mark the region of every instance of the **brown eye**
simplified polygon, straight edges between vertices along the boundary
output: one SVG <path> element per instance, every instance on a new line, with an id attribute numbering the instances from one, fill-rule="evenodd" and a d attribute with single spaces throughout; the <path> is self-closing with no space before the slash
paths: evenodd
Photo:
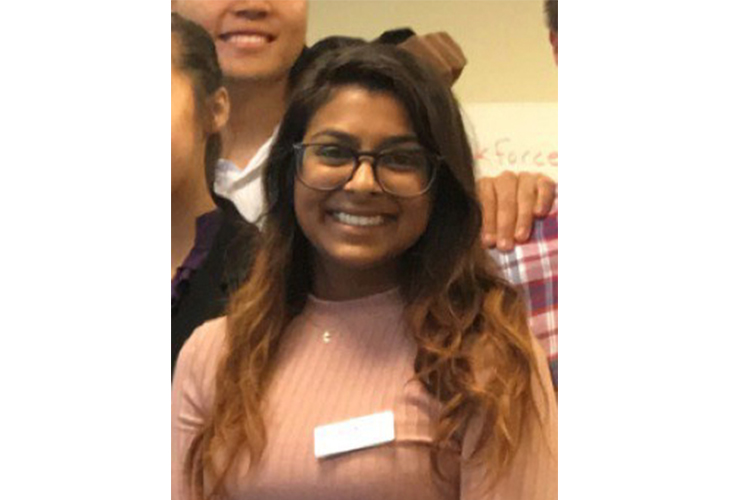
<path id="1" fill-rule="evenodd" d="M 396 150 L 383 153 L 380 156 L 380 165 L 386 168 L 396 170 L 422 170 L 427 168 L 428 160 L 424 152 L 420 150 Z"/>
<path id="2" fill-rule="evenodd" d="M 333 166 L 340 166 L 345 164 L 352 163 L 353 155 L 350 149 L 336 144 L 328 144 L 326 145 L 318 145 L 314 147 L 314 154 L 317 160 L 323 164 Z"/>

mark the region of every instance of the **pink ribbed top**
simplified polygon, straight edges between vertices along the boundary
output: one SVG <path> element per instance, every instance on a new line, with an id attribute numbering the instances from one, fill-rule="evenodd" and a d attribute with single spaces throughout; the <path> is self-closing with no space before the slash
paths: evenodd
<path id="1" fill-rule="evenodd" d="M 448 480 L 440 481 L 432 472 L 427 444 L 431 441 L 431 427 L 438 410 L 438 403 L 416 382 L 411 380 L 416 346 L 404 330 L 402 301 L 397 289 L 361 299 L 341 302 L 322 301 L 311 296 L 302 314 L 293 321 L 284 337 L 265 407 L 268 443 L 261 462 L 246 474 L 245 464 L 228 483 L 229 498 L 265 500 L 274 499 L 377 499 L 418 500 L 455 499 L 546 500 L 557 498 L 557 415 L 545 358 L 539 350 L 540 378 L 550 393 L 549 401 L 539 399 L 544 424 L 542 434 L 533 433 L 527 438 L 511 472 L 489 497 L 480 490 L 485 466 L 460 466 L 457 449 L 445 464 Z M 212 406 L 216 366 L 224 345 L 226 321 L 220 318 L 199 328 L 187 342 L 180 355 L 174 378 L 172 397 L 172 476 L 173 500 L 188 499 L 182 479 L 182 468 L 187 447 Z M 389 410 L 395 414 L 395 442 L 323 459 L 314 457 L 314 427 L 368 415 Z M 463 448 L 468 449 L 473 439 L 468 431 Z"/>

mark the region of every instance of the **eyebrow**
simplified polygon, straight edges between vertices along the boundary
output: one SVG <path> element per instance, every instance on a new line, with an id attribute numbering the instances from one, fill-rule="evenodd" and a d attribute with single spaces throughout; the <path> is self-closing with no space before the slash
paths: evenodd
<path id="1" fill-rule="evenodd" d="M 359 147 L 360 141 L 358 137 L 335 129 L 325 129 L 314 134 L 309 140 L 312 140 L 324 137 L 331 137 L 353 147 Z M 414 143 L 419 144 L 418 138 L 412 134 L 406 134 L 404 135 L 392 136 L 385 139 L 379 143 L 376 149 L 381 150 L 393 146 L 405 143 Z"/>

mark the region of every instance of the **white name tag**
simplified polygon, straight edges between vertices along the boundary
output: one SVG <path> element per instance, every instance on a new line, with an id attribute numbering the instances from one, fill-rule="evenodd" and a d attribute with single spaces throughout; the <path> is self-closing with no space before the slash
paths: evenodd
<path id="1" fill-rule="evenodd" d="M 316 458 L 322 458 L 359 449 L 370 447 L 393 441 L 395 437 L 395 431 L 394 416 L 392 411 L 383 412 L 356 418 L 340 422 L 319 426 L 314 429 L 314 452 Z"/>

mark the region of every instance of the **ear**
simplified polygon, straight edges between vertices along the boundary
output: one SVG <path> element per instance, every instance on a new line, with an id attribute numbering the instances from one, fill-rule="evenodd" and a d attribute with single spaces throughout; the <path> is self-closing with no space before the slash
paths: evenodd
<path id="1" fill-rule="evenodd" d="M 556 65 L 558 64 L 558 32 L 552 31 L 550 31 L 550 42 L 552 46 L 554 58 Z"/>
<path id="2" fill-rule="evenodd" d="M 230 112 L 230 104 L 229 95 L 227 91 L 223 86 L 217 90 L 208 98 L 208 102 L 210 114 L 209 127 L 208 133 L 218 133 L 224 128 L 228 121 Z"/>

